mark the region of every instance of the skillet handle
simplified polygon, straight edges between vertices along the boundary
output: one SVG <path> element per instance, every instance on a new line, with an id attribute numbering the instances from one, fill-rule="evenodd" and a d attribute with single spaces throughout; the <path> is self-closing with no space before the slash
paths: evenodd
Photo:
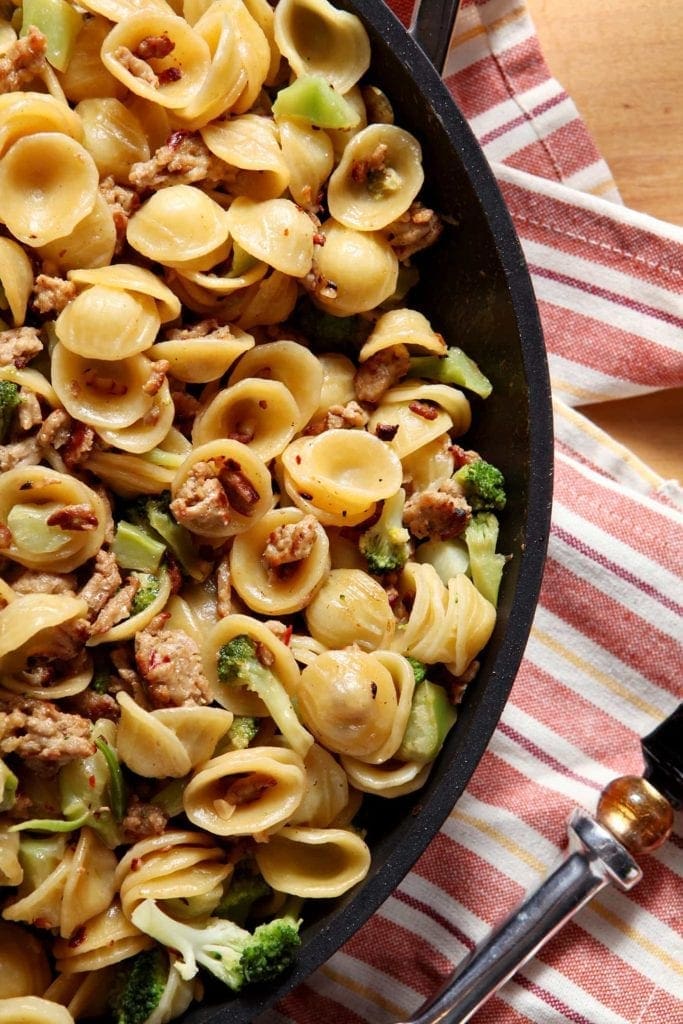
<path id="1" fill-rule="evenodd" d="M 453 27 L 459 6 L 459 0 L 416 0 L 409 33 L 424 52 L 439 73 L 442 73 L 448 52 Z"/>

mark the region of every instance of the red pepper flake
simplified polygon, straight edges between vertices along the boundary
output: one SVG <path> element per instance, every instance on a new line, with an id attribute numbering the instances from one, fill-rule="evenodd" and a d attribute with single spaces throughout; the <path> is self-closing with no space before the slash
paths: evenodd
<path id="1" fill-rule="evenodd" d="M 132 859 L 130 867 L 131 867 L 131 871 L 136 872 L 141 868 L 142 864 L 142 858 L 136 857 Z"/>
<path id="2" fill-rule="evenodd" d="M 295 456 L 295 461 L 297 465 L 300 465 L 302 461 L 300 454 Z"/>
<path id="3" fill-rule="evenodd" d="M 266 400 L 261 399 L 258 403 L 259 407 L 260 408 L 264 410 L 268 409 L 268 404 Z"/>
<path id="4" fill-rule="evenodd" d="M 293 627 L 290 623 L 285 629 L 280 639 L 282 643 L 286 646 L 290 645 L 291 638 L 293 634 Z"/>
<path id="5" fill-rule="evenodd" d="M 170 134 L 165 145 L 172 149 L 178 148 L 183 142 L 187 138 L 192 134 L 186 130 L 176 130 Z"/>
<path id="6" fill-rule="evenodd" d="M 68 941 L 69 948 L 75 948 L 82 944 L 85 940 L 87 933 L 85 925 L 81 925 L 71 936 Z"/>
<path id="7" fill-rule="evenodd" d="M 91 774 L 88 778 L 88 784 L 91 788 L 95 788 L 96 784 L 96 776 Z"/>
<path id="8" fill-rule="evenodd" d="M 410 411 L 419 416 L 427 420 L 432 421 L 438 417 L 438 409 L 434 407 L 434 406 L 422 401 L 417 400 L 410 403 L 409 406 Z"/>

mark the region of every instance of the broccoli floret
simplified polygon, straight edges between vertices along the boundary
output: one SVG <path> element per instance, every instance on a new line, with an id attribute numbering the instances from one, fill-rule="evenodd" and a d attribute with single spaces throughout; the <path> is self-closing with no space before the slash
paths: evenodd
<path id="1" fill-rule="evenodd" d="M 361 316 L 356 314 L 346 317 L 338 317 L 322 311 L 313 305 L 305 296 L 297 305 L 291 319 L 291 325 L 303 334 L 314 350 L 320 352 L 340 352 L 354 358 L 366 340 L 372 328 L 372 323 Z"/>
<path id="2" fill-rule="evenodd" d="M 108 693 L 111 683 L 111 675 L 110 671 L 104 668 L 96 669 L 89 685 L 90 690 L 98 694 L 103 694 Z"/>
<path id="3" fill-rule="evenodd" d="M 213 564 L 200 557 L 196 550 L 196 542 L 191 533 L 175 521 L 170 510 L 171 494 L 167 491 L 154 495 L 143 495 L 124 507 L 122 518 L 146 531 L 157 541 L 162 541 L 173 554 L 184 571 L 193 579 L 203 581 L 209 573 Z"/>
<path id="4" fill-rule="evenodd" d="M 464 537 L 469 553 L 470 561 L 469 569 L 472 581 L 479 592 L 496 607 L 498 594 L 503 568 L 507 560 L 506 556 L 495 552 L 499 529 L 497 517 L 492 512 L 481 512 L 474 516 L 465 530 Z"/>
<path id="5" fill-rule="evenodd" d="M 131 605 L 131 617 L 140 613 L 152 604 L 154 600 L 158 597 L 160 589 L 160 578 L 155 575 L 147 573 L 133 573 L 140 581 L 140 587 L 134 596 Z"/>
<path id="6" fill-rule="evenodd" d="M 499 469 L 481 458 L 474 461 L 467 463 L 455 472 L 453 478 L 461 487 L 468 502 L 474 511 L 501 511 L 506 505 L 505 483 L 503 475 Z"/>
<path id="7" fill-rule="evenodd" d="M 409 557 L 410 551 L 410 533 L 403 525 L 402 520 L 405 498 L 405 493 L 402 488 L 396 493 L 385 501 L 380 517 L 377 522 L 361 535 L 359 542 L 360 553 L 366 558 L 370 573 L 380 574 L 401 569 Z"/>
<path id="8" fill-rule="evenodd" d="M 217 671 L 219 682 L 230 685 L 244 685 L 259 696 L 291 748 L 304 757 L 313 743 L 313 738 L 299 721 L 289 696 L 281 683 L 271 671 L 258 660 L 255 643 L 248 635 L 238 635 L 221 647 L 217 655 Z"/>
<path id="9" fill-rule="evenodd" d="M 427 668 L 425 664 L 407 655 L 406 659 L 409 663 L 413 671 L 416 686 L 418 685 L 426 678 Z"/>
<path id="10" fill-rule="evenodd" d="M 111 995 L 111 1010 L 115 1024 L 143 1024 L 158 1006 L 162 997 L 168 980 L 169 966 L 167 955 L 158 947 L 140 953 L 130 961 L 126 961 L 116 974 Z"/>
<path id="11" fill-rule="evenodd" d="M 208 919 L 201 928 L 173 920 L 154 901 L 146 899 L 133 911 L 132 920 L 135 926 L 161 943 L 177 951 L 180 958 L 174 965 L 183 979 L 190 980 L 197 974 L 199 964 L 234 991 L 239 991 L 245 984 L 271 981 L 291 965 L 300 944 L 299 929 L 301 922 L 291 917 L 283 917 L 257 927 L 253 934 L 231 921 L 213 917 Z"/>
<path id="12" fill-rule="evenodd" d="M 261 875 L 257 873 L 233 878 L 227 890 L 215 910 L 215 915 L 222 918 L 227 918 L 239 925 L 244 926 L 253 906 L 257 901 L 270 895 L 272 891 Z"/>
<path id="13" fill-rule="evenodd" d="M 457 347 L 449 347 L 445 356 L 419 356 L 411 358 L 408 376 L 422 378 L 441 383 L 453 384 L 460 387 L 464 387 L 483 398 L 487 398 L 491 394 L 492 384 L 475 363 L 463 350 Z"/>
<path id="14" fill-rule="evenodd" d="M 247 748 L 256 735 L 260 724 L 257 718 L 250 716 L 235 716 L 231 726 L 226 735 L 225 739 L 229 745 L 229 749 L 239 750 Z"/>
<path id="15" fill-rule="evenodd" d="M 5 380 L 0 380 L 0 443 L 5 443 L 15 411 L 21 401 L 19 385 L 11 381 Z"/>

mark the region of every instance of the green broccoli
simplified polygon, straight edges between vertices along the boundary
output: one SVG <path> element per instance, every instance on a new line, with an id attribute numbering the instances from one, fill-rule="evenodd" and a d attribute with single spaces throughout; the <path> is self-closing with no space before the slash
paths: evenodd
<path id="1" fill-rule="evenodd" d="M 14 806 L 18 783 L 17 777 L 0 758 L 0 811 L 10 810 Z"/>
<path id="2" fill-rule="evenodd" d="M 244 749 L 249 746 L 258 731 L 260 723 L 257 718 L 250 716 L 235 716 L 231 726 L 226 735 L 225 739 L 229 745 L 226 749 L 239 750 Z"/>
<path id="3" fill-rule="evenodd" d="M 427 671 L 427 666 L 423 663 L 407 655 L 406 659 L 409 663 L 412 669 L 416 685 L 420 684 L 426 677 Z"/>
<path id="4" fill-rule="evenodd" d="M 501 511 L 506 505 L 505 483 L 503 475 L 499 469 L 481 458 L 461 466 L 453 475 L 453 480 L 460 485 L 468 502 L 474 511 Z"/>
<path id="5" fill-rule="evenodd" d="M 441 383 L 452 384 L 466 388 L 483 398 L 488 398 L 492 390 L 492 384 L 475 363 L 463 350 L 457 347 L 449 347 L 445 356 L 417 356 L 411 358 L 408 376 L 422 378 Z"/>
<path id="6" fill-rule="evenodd" d="M 368 336 L 373 326 L 371 322 L 358 314 L 345 317 L 339 317 L 323 311 L 314 306 L 306 296 L 298 302 L 291 318 L 291 326 L 304 335 L 312 348 L 319 352 L 335 351 L 355 358 Z"/>
<path id="7" fill-rule="evenodd" d="M 499 529 L 497 517 L 492 512 L 480 512 L 473 517 L 465 530 L 464 537 L 469 553 L 470 561 L 469 570 L 472 581 L 479 592 L 495 606 L 497 605 L 498 593 L 504 566 L 507 560 L 506 556 L 496 553 L 496 547 Z"/>
<path id="8" fill-rule="evenodd" d="M 150 606 L 158 596 L 160 589 L 160 577 L 153 574 L 147 573 L 133 573 L 140 581 L 140 587 L 134 596 L 131 605 L 131 617 L 138 614 Z"/>
<path id="9" fill-rule="evenodd" d="M 132 914 L 132 922 L 136 927 L 162 944 L 176 950 L 180 958 L 174 966 L 184 980 L 190 981 L 196 974 L 200 965 L 204 967 L 233 991 L 239 991 L 245 984 L 271 981 L 291 966 L 300 943 L 299 930 L 300 922 L 291 917 L 279 918 L 259 926 L 251 933 L 230 920 L 210 917 L 201 928 L 176 921 L 159 908 L 153 900 L 147 899 L 141 902 Z"/>
<path id="10" fill-rule="evenodd" d="M 21 401 L 19 385 L 9 380 L 0 380 L 0 443 L 4 444 L 7 438 L 15 411 Z"/>
<path id="11" fill-rule="evenodd" d="M 272 891 L 261 875 L 257 873 L 235 877 L 231 880 L 228 888 L 215 910 L 215 916 L 223 918 L 227 918 L 243 927 L 249 915 L 254 904 L 259 900 L 271 895 Z"/>
<path id="12" fill-rule="evenodd" d="M 202 581 L 208 577 L 213 563 L 201 558 L 196 549 L 196 541 L 190 532 L 176 522 L 170 510 L 171 495 L 167 490 L 159 494 L 141 496 L 124 508 L 122 518 L 147 532 L 157 541 L 161 540 L 171 551 L 184 571 L 193 579 Z"/>
<path id="13" fill-rule="evenodd" d="M 360 536 L 359 545 L 360 552 L 366 559 L 370 573 L 379 574 L 398 570 L 403 567 L 410 554 L 410 533 L 403 525 L 402 519 L 405 500 L 405 491 L 400 489 L 396 494 L 385 500 L 380 517 L 377 522 Z"/>
<path id="14" fill-rule="evenodd" d="M 132 960 L 124 962 L 115 975 L 110 997 L 110 1003 L 114 1024 L 144 1024 L 159 1005 L 168 981 L 169 971 L 169 963 L 167 955 L 161 948 L 157 947 L 137 954 Z"/>
<path id="15" fill-rule="evenodd" d="M 258 660 L 255 641 L 248 636 L 242 634 L 235 637 L 220 648 L 217 655 L 217 671 L 219 682 L 230 685 L 244 685 L 259 696 L 291 748 L 304 757 L 313 743 L 313 738 L 299 721 L 289 696 L 283 686 L 270 669 L 265 666 Z"/>

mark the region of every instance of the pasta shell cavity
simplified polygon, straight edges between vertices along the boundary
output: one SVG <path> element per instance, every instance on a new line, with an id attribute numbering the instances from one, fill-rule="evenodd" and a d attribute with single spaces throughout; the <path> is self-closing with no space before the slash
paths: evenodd
<path id="1" fill-rule="evenodd" d="M 29 568 L 54 572 L 70 572 L 96 554 L 103 542 L 107 519 L 104 503 L 97 493 L 76 477 L 41 466 L 31 467 L 18 467 L 3 473 L 0 482 L 0 522 L 8 528 L 12 541 L 2 552 L 5 556 Z M 75 521 L 70 522 L 69 509 L 80 505 Z"/>
<path id="2" fill-rule="evenodd" d="M 254 348 L 240 360 L 231 374 L 228 384 L 232 385 L 248 377 L 279 381 L 283 383 L 294 398 L 299 410 L 297 429 L 301 429 L 311 418 L 319 405 L 323 376 L 323 371 L 320 359 L 316 358 L 306 347 L 289 340 L 281 340 L 264 343 Z"/>
<path id="3" fill-rule="evenodd" d="M 391 246 L 380 234 L 367 231 L 361 232 L 330 219 L 322 225 L 321 230 L 325 238 L 325 245 L 316 247 L 313 271 L 315 281 L 312 292 L 313 300 L 326 311 L 333 315 L 344 317 L 373 309 L 380 305 L 395 292 L 398 278 L 398 260 Z"/>
<path id="4" fill-rule="evenodd" d="M 138 119 L 117 98 L 106 97 L 81 100 L 75 111 L 82 121 L 84 136 L 83 144 L 93 157 L 102 178 L 111 175 L 115 180 L 127 183 L 132 163 L 149 159 L 150 151 L 148 140 Z"/>
<path id="5" fill-rule="evenodd" d="M 48 94 L 29 92 L 10 92 L 0 96 L 0 157 L 4 154 L 14 142 L 23 137 L 37 133 L 58 133 L 66 135 L 81 143 L 83 136 L 82 122 L 76 113 L 66 104 Z"/>
<path id="6" fill-rule="evenodd" d="M 50 983 L 51 972 L 45 951 L 38 938 L 15 924 L 3 921 L 0 924 L 0 963 L 2 967 L 0 974 L 0 1007 L 7 999 L 43 993 Z M 19 834 L 5 833 L 3 840 L 6 836 L 18 850 L 19 844 Z M 10 884 L 19 884 L 21 879 L 13 879 Z"/>
<path id="7" fill-rule="evenodd" d="M 329 179 L 327 197 L 330 214 L 338 222 L 361 231 L 375 231 L 384 228 L 407 211 L 423 184 L 424 178 L 421 149 L 416 139 L 406 131 L 394 125 L 384 124 L 372 124 L 356 134 L 345 149 L 342 159 Z"/>
<path id="8" fill-rule="evenodd" d="M 66 235 L 36 248 L 43 260 L 51 262 L 61 271 L 69 271 L 75 268 L 100 268 L 109 264 L 116 248 L 117 236 L 111 209 L 102 195 L 98 193 L 92 210 Z"/>
<path id="9" fill-rule="evenodd" d="M 0 238 L 0 307 L 9 308 L 14 326 L 18 326 L 24 323 L 25 316 L 29 298 L 33 287 L 33 272 L 30 260 L 19 244 L 12 239 Z"/>
<path id="10" fill-rule="evenodd" d="M 312 534 L 309 540 L 310 549 L 304 556 L 296 559 L 294 550 L 291 559 L 276 567 L 269 567 L 263 556 L 269 543 L 302 522 L 304 514 L 296 508 L 282 508 L 270 511 L 250 531 L 235 538 L 230 555 L 231 578 L 235 590 L 250 609 L 259 613 L 278 616 L 300 611 L 308 605 L 330 568 L 329 543 L 326 532 L 316 519 L 307 522 Z"/>
<path id="11" fill-rule="evenodd" d="M 271 476 L 264 462 L 245 445 L 235 440 L 215 440 L 196 447 L 179 468 L 172 484 L 173 510 L 176 519 L 193 532 L 210 538 L 229 537 L 247 530 L 262 517 L 271 506 L 273 501 Z"/>
<path id="12" fill-rule="evenodd" d="M 61 344 L 56 344 L 52 356 L 52 383 L 63 405 L 72 416 L 98 429 L 119 429 L 130 426 L 150 411 L 155 397 L 143 389 L 152 374 L 153 363 L 140 353 L 114 363 L 104 358 L 85 358 L 70 351 Z"/>
<path id="13" fill-rule="evenodd" d="M 71 974 L 97 970 L 120 962 L 154 945 L 154 941 L 141 932 L 125 918 L 119 902 L 114 900 L 108 908 L 90 920 L 82 942 L 76 945 L 65 939 L 60 939 L 55 942 L 53 950 L 56 958 L 56 969 L 63 974 Z M 50 1024 L 60 1024 L 60 1019 L 55 1015 L 48 1017 Z"/>
<path id="14" fill-rule="evenodd" d="M 262 746 L 238 751 L 232 751 L 208 761 L 193 777 L 184 790 L 183 805 L 187 817 L 196 825 L 215 835 L 226 836 L 255 835 L 265 837 L 282 827 L 294 813 L 303 799 L 306 778 L 304 764 L 300 756 L 290 749 L 277 747 Z"/>
<path id="15" fill-rule="evenodd" d="M 231 120 L 214 122 L 203 129 L 201 134 L 208 148 L 224 162 L 237 170 L 230 182 L 230 190 L 233 194 L 244 195 L 256 200 L 266 200 L 280 197 L 289 185 L 290 172 L 279 145 L 277 129 L 274 122 L 269 118 L 253 114 L 244 114 Z"/>
<path id="16" fill-rule="evenodd" d="M 294 814 L 290 819 L 290 824 L 301 824 L 317 828 L 325 828 L 331 825 L 347 807 L 349 802 L 349 789 L 346 774 L 334 757 L 320 745 L 314 743 L 304 760 L 306 775 L 306 786 L 303 798 Z"/>
<path id="17" fill-rule="evenodd" d="M 32 656 L 44 653 L 49 632 L 87 615 L 88 609 L 84 600 L 63 594 L 20 594 L 0 612 L 0 664 L 3 672 L 21 671 Z"/>
<path id="18" fill-rule="evenodd" d="M 209 48 L 211 59 L 209 71 L 200 88 L 188 105 L 175 111 L 175 117 L 184 124 L 193 128 L 202 127 L 215 118 L 230 110 L 243 91 L 248 81 L 247 71 L 241 60 L 241 37 L 233 19 L 229 17 L 229 9 L 220 1 L 211 5 L 194 25 L 195 32 L 205 40 Z M 185 3 L 185 18 L 189 21 L 187 7 Z"/>
<path id="19" fill-rule="evenodd" d="M 144 256 L 168 266 L 181 267 L 189 262 L 193 263 L 192 269 L 201 269 L 195 262 L 207 256 L 209 261 L 202 269 L 208 269 L 215 263 L 215 251 L 227 241 L 229 229 L 226 212 L 216 202 L 200 190 L 187 185 L 174 185 L 154 193 L 128 221 L 127 238 L 130 245 Z"/>
<path id="20" fill-rule="evenodd" d="M 179 380 L 189 383 L 206 383 L 220 378 L 241 355 L 254 347 L 255 341 L 253 336 L 234 326 L 221 329 L 219 337 L 210 333 L 205 336 L 164 340 L 155 344 L 148 353 L 149 358 L 167 360 L 170 364 L 170 373 Z"/>
<path id="21" fill-rule="evenodd" d="M 304 207 L 315 205 L 324 183 L 327 179 L 334 164 L 334 153 L 331 139 L 325 132 L 297 119 L 291 118 L 278 118 L 278 127 L 282 154 L 289 171 L 289 191 L 295 202 Z"/>
<path id="22" fill-rule="evenodd" d="M 296 75 L 321 74 L 341 93 L 346 93 L 366 72 L 370 63 L 370 43 L 366 32 L 359 18 L 349 13 L 337 10 L 326 0 L 281 0 L 275 11 L 275 41 Z"/>
<path id="23" fill-rule="evenodd" d="M 242 196 L 234 201 L 226 214 L 229 232 L 235 241 L 245 250 L 257 259 L 294 278 L 302 278 L 310 271 L 313 259 L 313 236 L 315 229 L 312 219 L 290 200 L 281 198 L 272 199 L 261 202 Z"/>
<path id="24" fill-rule="evenodd" d="M 307 495 L 309 500 L 324 511 L 339 513 L 345 510 L 351 513 L 361 512 L 376 502 L 392 495 L 401 487 L 402 469 L 396 454 L 382 441 L 367 431 L 332 429 L 316 436 L 300 438 L 290 444 L 283 453 L 282 460 L 286 472 L 297 487 Z"/>
<path id="25" fill-rule="evenodd" d="M 113 360 L 124 359 L 142 352 L 152 346 L 160 326 L 160 320 L 155 301 L 148 296 L 126 292 L 101 285 L 94 285 L 81 293 L 66 306 L 57 319 L 55 326 L 56 334 L 63 346 L 71 352 L 86 358 Z"/>
<path id="26" fill-rule="evenodd" d="M 101 51 L 102 62 L 109 72 L 133 93 L 168 108 L 175 109 L 189 105 L 203 84 L 210 67 L 211 57 L 208 44 L 183 18 L 158 12 L 149 7 L 142 11 L 129 14 L 113 28 L 105 39 Z M 148 56 L 147 40 L 163 38 L 168 40 L 165 56 Z"/>
<path id="27" fill-rule="evenodd" d="M 390 310 L 379 317 L 358 356 L 359 362 L 364 362 L 379 351 L 398 344 L 403 344 L 434 355 L 444 355 L 448 349 L 442 336 L 434 331 L 426 317 L 415 309 L 403 308 Z"/>
<path id="28" fill-rule="evenodd" d="M 306 898 L 329 898 L 338 896 L 349 890 L 366 876 L 370 865 L 370 852 L 362 837 L 348 829 L 320 829 L 288 825 L 267 843 L 257 848 L 255 855 L 259 869 L 269 885 L 279 891 Z"/>
<path id="29" fill-rule="evenodd" d="M 198 415 L 193 428 L 193 442 L 200 445 L 222 437 L 236 437 L 265 462 L 280 454 L 295 434 L 299 418 L 299 408 L 288 390 L 281 382 L 245 378 L 217 394 Z"/>
<path id="30" fill-rule="evenodd" d="M 15 237 L 29 246 L 37 247 L 69 234 L 82 219 L 93 210 L 98 193 L 99 176 L 94 160 L 82 145 L 67 135 L 53 132 L 40 132 L 17 140 L 0 160 L 0 216 Z"/>
<path id="31" fill-rule="evenodd" d="M 173 292 L 151 271 L 133 264 L 119 263 L 110 266 L 87 269 L 75 269 L 67 275 L 76 285 L 100 285 L 154 298 L 158 310 L 159 319 L 163 323 L 176 319 L 180 315 L 181 309 L 180 302 Z"/>
<path id="32" fill-rule="evenodd" d="M 364 570 L 352 568 L 338 568 L 331 571 L 306 609 L 306 619 L 310 634 L 327 648 L 336 648 L 356 644 L 365 651 L 372 651 L 387 645 L 395 631 L 395 620 L 385 589 Z"/>

